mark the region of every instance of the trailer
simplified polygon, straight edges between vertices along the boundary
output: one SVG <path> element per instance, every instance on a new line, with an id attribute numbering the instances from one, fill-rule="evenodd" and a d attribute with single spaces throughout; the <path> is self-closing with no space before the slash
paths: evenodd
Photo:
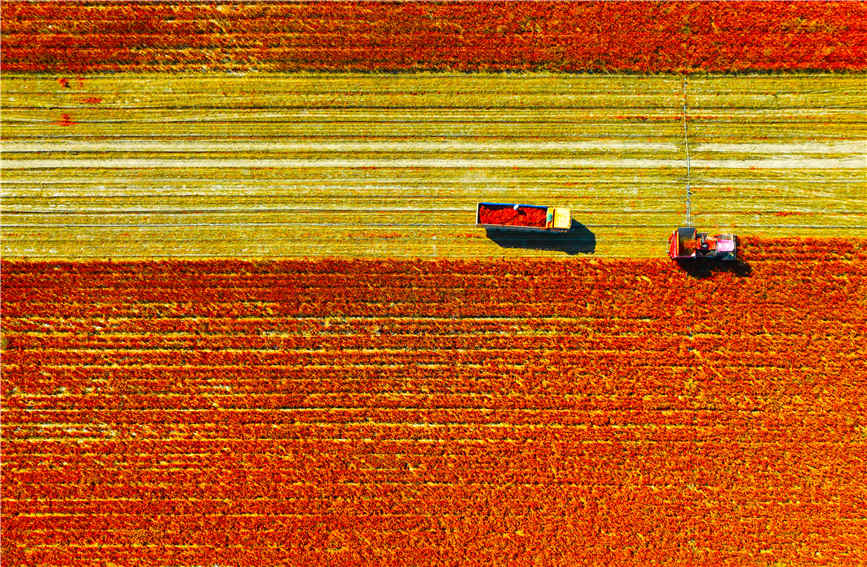
<path id="1" fill-rule="evenodd" d="M 536 232 L 568 232 L 572 226 L 571 212 L 569 208 L 507 203 L 498 203 L 482 202 L 477 204 L 476 219 L 476 226 L 492 230 Z"/>

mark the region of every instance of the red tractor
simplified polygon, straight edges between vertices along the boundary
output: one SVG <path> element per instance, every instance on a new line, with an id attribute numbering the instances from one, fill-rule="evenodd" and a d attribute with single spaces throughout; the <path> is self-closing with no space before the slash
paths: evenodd
<path id="1" fill-rule="evenodd" d="M 675 260 L 683 260 L 702 259 L 726 261 L 736 261 L 738 257 L 738 246 L 737 237 L 732 234 L 722 234 L 710 236 L 706 233 L 699 233 L 694 227 L 679 227 L 669 237 L 669 256 Z"/>

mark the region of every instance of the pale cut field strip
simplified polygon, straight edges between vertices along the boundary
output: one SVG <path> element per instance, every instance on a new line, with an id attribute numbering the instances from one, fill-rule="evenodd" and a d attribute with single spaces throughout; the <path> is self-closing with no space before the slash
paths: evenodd
<path id="1" fill-rule="evenodd" d="M 308 139 L 288 141 L 239 141 L 231 139 L 206 141 L 134 139 L 112 139 L 101 141 L 85 141 L 81 140 L 2 142 L 3 154 L 75 152 L 118 153 L 193 153 L 230 152 L 367 152 L 433 152 L 456 151 L 482 153 L 505 151 L 538 153 L 553 151 L 618 151 L 677 152 L 682 149 L 676 144 L 609 139 L 578 141 L 477 141 L 471 142 L 446 139 L 434 141 L 421 141 L 417 140 L 386 142 L 349 140 L 332 142 L 318 142 Z M 690 150 L 698 153 L 703 152 L 766 154 L 848 154 L 865 155 L 865 142 L 813 142 L 729 144 L 721 143 L 706 143 L 695 145 Z"/>
<path id="2" fill-rule="evenodd" d="M 752 143 L 740 144 L 708 143 L 696 144 L 690 148 L 691 152 L 699 153 L 704 152 L 763 154 L 783 154 L 787 155 L 798 154 L 838 154 L 845 155 L 849 154 L 860 155 L 863 160 L 867 151 L 867 146 L 863 140 L 853 142 L 834 142 L 830 143 L 814 142 L 795 142 L 783 144 L 779 143 Z"/>
<path id="3" fill-rule="evenodd" d="M 74 140 L 58 142 L 54 141 L 26 142 L 4 142 L 2 148 L 5 154 L 18 153 L 86 152 L 173 153 L 250 152 L 359 152 L 363 153 L 382 152 L 463 152 L 484 153 L 504 151 L 508 152 L 591 151 L 621 151 L 676 152 L 680 149 L 676 144 L 666 143 L 640 142 L 619 139 L 575 141 L 477 141 L 471 142 L 446 139 L 435 141 L 414 140 L 385 142 L 352 140 L 331 142 L 318 142 L 314 140 L 278 141 L 239 141 L 230 139 L 209 141 L 157 140 L 142 139 L 124 140 L 113 139 L 99 142 Z"/>
<path id="4" fill-rule="evenodd" d="M 575 167 L 576 159 L 529 159 L 523 158 L 481 159 L 407 159 L 403 158 L 387 159 L 215 159 L 188 158 L 170 159 L 152 158 L 88 159 L 72 156 L 62 159 L 4 159 L 4 169 L 48 170 L 53 169 L 92 169 L 107 168 L 128 170 L 133 169 L 173 168 L 218 169 L 228 168 L 247 169 L 289 168 L 356 169 L 370 168 L 481 169 L 535 168 L 540 169 L 570 169 Z M 801 167 L 811 169 L 865 169 L 867 165 L 867 156 L 861 155 L 855 157 L 834 159 L 787 157 L 778 157 L 766 159 L 709 160 L 705 159 L 692 159 L 692 167 L 710 169 L 785 169 Z M 632 169 L 681 168 L 683 164 L 680 160 L 648 160 L 625 158 L 615 160 L 593 159 L 580 160 L 584 167 L 595 169 L 609 169 L 628 168 Z"/>
<path id="5" fill-rule="evenodd" d="M 214 73 L 177 75 L 104 75 L 73 77 L 14 75 L 3 77 L 3 184 L 2 253 L 5 258 L 102 258 L 242 256 L 551 257 L 665 255 L 665 236 L 684 219 L 686 182 L 692 187 L 693 215 L 702 228 L 733 230 L 744 236 L 867 237 L 867 98 L 862 75 L 757 75 L 692 78 L 623 76 L 528 74 L 285 74 L 239 75 Z M 581 230 L 565 242 L 520 244 L 495 241 L 473 226 L 475 203 L 480 200 L 569 206 Z M 691 174 L 687 180 L 683 107 L 685 101 Z"/>

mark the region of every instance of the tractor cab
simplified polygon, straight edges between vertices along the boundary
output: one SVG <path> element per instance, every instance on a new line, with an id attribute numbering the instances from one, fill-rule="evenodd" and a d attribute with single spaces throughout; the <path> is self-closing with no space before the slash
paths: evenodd
<path id="1" fill-rule="evenodd" d="M 711 236 L 706 233 L 699 233 L 694 227 L 678 227 L 669 238 L 669 257 L 676 260 L 695 259 L 706 259 L 728 261 L 733 261 L 737 259 L 737 236 L 730 234 L 722 234 Z"/>

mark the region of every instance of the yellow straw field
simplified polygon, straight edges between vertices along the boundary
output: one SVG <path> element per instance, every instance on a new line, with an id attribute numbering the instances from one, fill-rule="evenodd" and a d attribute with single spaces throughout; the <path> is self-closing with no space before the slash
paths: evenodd
<path id="1" fill-rule="evenodd" d="M 208 74 L 177 75 L 4 76 L 2 97 L 3 179 L 2 255 L 7 258 L 309 257 L 313 256 L 482 258 L 512 256 L 569 257 L 576 252 L 613 257 L 665 257 L 667 234 L 685 219 L 686 192 L 690 189 L 694 224 L 700 228 L 760 237 L 867 237 L 867 98 L 862 75 L 800 75 L 680 76 L 512 74 Z M 512 202 L 569 207 L 585 241 L 573 250 L 532 246 L 503 246 L 474 226 L 476 202 Z"/>

